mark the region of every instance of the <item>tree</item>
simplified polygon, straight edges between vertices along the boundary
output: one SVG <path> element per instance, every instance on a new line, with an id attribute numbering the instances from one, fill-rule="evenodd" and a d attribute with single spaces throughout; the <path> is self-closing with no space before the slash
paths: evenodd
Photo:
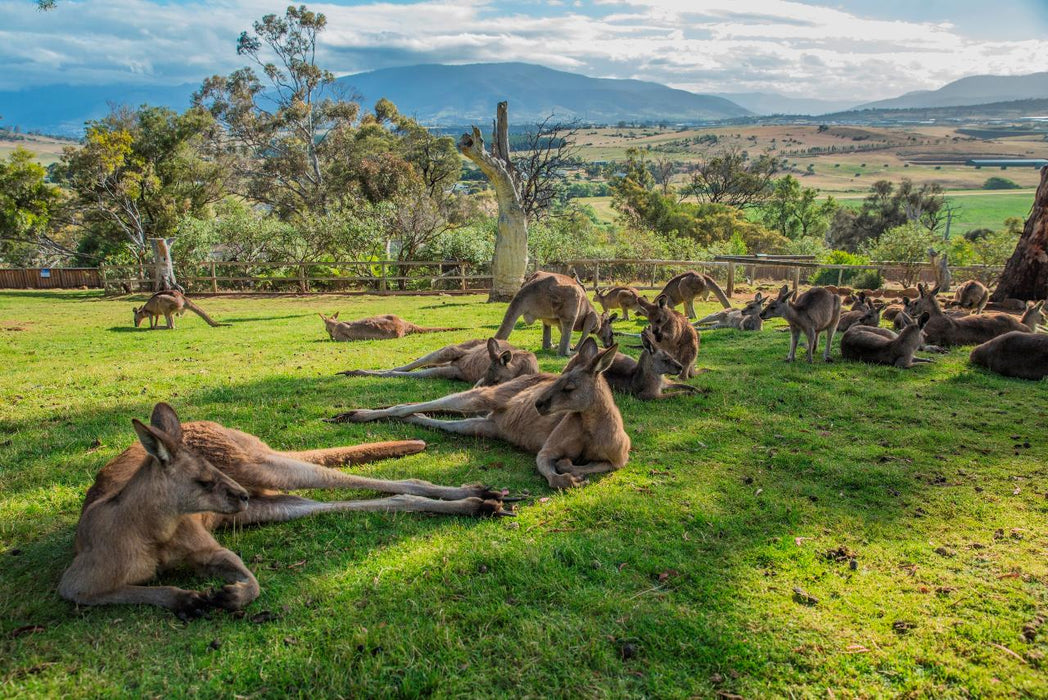
<path id="1" fill-rule="evenodd" d="M 814 188 L 802 187 L 799 181 L 788 174 L 775 182 L 771 196 L 761 207 L 761 220 L 764 225 L 779 232 L 783 236 L 792 240 L 807 237 L 823 238 L 829 227 L 830 220 L 837 208 L 835 200 L 831 197 L 822 202 L 817 201 L 818 193 Z"/>
<path id="2" fill-rule="evenodd" d="M 1008 298 L 1015 298 L 1027 301 L 1045 299 L 1048 294 L 1048 167 L 1041 169 L 1041 181 L 1038 187 L 1030 215 L 1026 221 L 1020 238 L 1012 255 L 1007 262 L 998 282 L 997 287 L 991 297 L 991 301 L 1000 302 Z"/>
<path id="3" fill-rule="evenodd" d="M 45 181 L 46 169 L 34 161 L 32 153 L 18 146 L 5 160 L 0 160 L 0 261 L 25 264 L 41 256 L 48 257 L 72 255 L 74 251 L 54 238 L 52 231 L 52 219 L 63 198 L 59 188 Z"/>
<path id="4" fill-rule="evenodd" d="M 566 168 L 578 166 L 578 148 L 575 142 L 577 124 L 573 122 L 567 124 L 554 122 L 550 116 L 534 128 L 525 132 L 523 142 L 513 158 L 514 169 L 520 190 L 521 205 L 529 222 L 544 218 L 553 208 L 564 185 Z"/>
<path id="5" fill-rule="evenodd" d="M 765 153 L 751 160 L 747 153 L 735 147 L 729 147 L 703 159 L 696 164 L 689 183 L 683 191 L 686 196 L 694 196 L 698 202 L 728 205 L 737 208 L 744 208 L 760 204 L 770 196 L 772 188 L 771 183 L 773 175 L 779 170 L 780 164 L 779 160 Z"/>
<path id="6" fill-rule="evenodd" d="M 907 223 L 913 223 L 931 232 L 937 231 L 942 225 L 946 215 L 945 200 L 940 186 L 935 183 L 927 183 L 917 186 L 909 179 L 903 179 L 897 187 L 889 181 L 883 180 L 875 182 L 857 213 L 841 207 L 834 217 L 828 236 L 829 243 L 835 248 L 854 251 L 876 239 L 886 231 Z"/>
<path id="7" fill-rule="evenodd" d="M 910 286 L 917 280 L 920 269 L 927 260 L 928 250 L 935 245 L 939 240 L 934 234 L 915 222 L 908 222 L 884 232 L 865 252 L 872 260 L 897 262 L 902 264 L 904 275 L 903 285 Z"/>

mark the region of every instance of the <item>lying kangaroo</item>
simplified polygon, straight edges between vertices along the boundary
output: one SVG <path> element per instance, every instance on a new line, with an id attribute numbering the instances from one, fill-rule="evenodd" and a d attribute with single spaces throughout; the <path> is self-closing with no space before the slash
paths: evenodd
<path id="1" fill-rule="evenodd" d="M 421 327 L 406 321 L 398 316 L 389 314 L 369 317 L 347 322 L 338 321 L 339 312 L 335 312 L 331 317 L 325 317 L 322 313 L 317 313 L 325 323 L 326 330 L 333 341 L 345 341 L 387 339 L 400 338 L 410 334 L 426 333 L 465 330 L 461 328 L 427 327 Z"/>
<path id="2" fill-rule="evenodd" d="M 956 307 L 969 310 L 976 314 L 982 314 L 989 300 L 990 296 L 989 290 L 982 282 L 973 279 L 965 282 L 959 286 L 955 293 L 954 299 L 947 304 L 948 307 Z"/>
<path id="3" fill-rule="evenodd" d="M 698 333 L 685 316 L 671 307 L 667 298 L 660 295 L 653 304 L 642 300 L 642 305 L 648 317 L 652 335 L 656 344 L 681 364 L 682 368 L 678 378 L 685 381 L 696 374 L 695 363 L 698 354 L 700 341 Z"/>
<path id="4" fill-rule="evenodd" d="M 620 308 L 623 320 L 629 320 L 629 312 L 632 310 L 641 314 L 643 310 L 638 300 L 641 295 L 633 287 L 623 286 L 612 287 L 602 292 L 595 284 L 594 289 L 595 300 L 606 313 Z"/>
<path id="5" fill-rule="evenodd" d="M 844 359 L 855 360 L 870 363 L 890 365 L 901 368 L 910 368 L 915 363 L 932 362 L 930 359 L 914 357 L 914 353 L 924 344 L 923 328 L 929 319 L 928 314 L 922 314 L 916 323 L 905 328 L 901 333 L 897 334 L 888 329 L 863 325 L 854 325 L 843 334 L 841 340 L 841 354 Z"/>
<path id="6" fill-rule="evenodd" d="M 133 308 L 134 320 L 134 327 L 139 327 L 142 320 L 149 317 L 150 329 L 155 329 L 158 325 L 160 315 L 165 317 L 167 329 L 174 329 L 174 315 L 182 316 L 187 309 L 194 312 L 207 322 L 212 328 L 230 324 L 221 324 L 215 321 L 199 307 L 178 290 L 166 290 L 155 294 L 141 307 Z"/>
<path id="7" fill-rule="evenodd" d="M 1048 335 L 1017 331 L 1012 331 L 996 337 L 975 347 L 970 354 L 970 362 L 988 369 L 996 373 L 1006 376 L 1032 380 L 1040 380 L 1048 376 Z"/>
<path id="8" fill-rule="evenodd" d="M 819 334 L 825 330 L 826 340 L 823 356 L 824 361 L 832 362 L 830 355 L 833 336 L 841 315 L 841 298 L 822 287 L 814 287 L 801 294 L 794 302 L 790 299 L 797 294 L 784 285 L 781 289 L 776 299 L 771 300 L 760 314 L 761 319 L 766 320 L 776 317 L 782 317 L 787 320 L 791 334 L 791 343 L 786 362 L 794 362 L 800 332 L 804 332 L 807 338 L 807 357 L 809 363 L 813 363 L 813 357 L 818 341 Z"/>
<path id="9" fill-rule="evenodd" d="M 630 440 L 624 429 L 622 419 L 603 374 L 613 363 L 619 346 L 613 345 L 585 362 L 580 362 L 560 375 L 542 373 L 521 377 L 493 387 L 476 388 L 431 401 L 372 410 L 360 409 L 336 415 L 329 422 L 366 422 L 387 418 L 397 418 L 406 422 L 464 435 L 501 439 L 535 454 L 538 471 L 552 488 L 562 489 L 582 485 L 587 475 L 621 469 L 628 459 Z M 437 420 L 424 415 L 428 411 L 482 414 L 458 420 Z"/>
<path id="10" fill-rule="evenodd" d="M 943 313 L 936 296 L 939 291 L 938 285 L 929 292 L 923 284 L 918 286 L 920 295 L 914 307 L 917 313 L 929 313 L 930 319 L 924 330 L 929 342 L 939 346 L 976 345 L 1013 330 L 1030 332 L 1030 328 L 1010 315 L 999 313 L 985 313 L 977 315 L 951 317 Z"/>
<path id="11" fill-rule="evenodd" d="M 727 328 L 745 331 L 760 331 L 763 327 L 763 322 L 759 316 L 764 302 L 767 298 L 758 291 L 753 300 L 740 309 L 732 309 L 715 312 L 693 323 L 696 328 L 709 330 Z"/>
<path id="12" fill-rule="evenodd" d="M 724 308 L 730 309 L 731 305 L 726 295 L 713 278 L 709 275 L 692 271 L 688 271 L 672 277 L 664 287 L 659 296 L 665 296 L 671 308 L 683 303 L 688 318 L 696 318 L 696 314 L 693 304 L 695 298 L 700 297 L 702 301 L 706 301 L 710 292 L 714 293 Z"/>
<path id="13" fill-rule="evenodd" d="M 531 352 L 518 349 L 507 342 L 490 338 L 486 340 L 477 339 L 446 346 L 405 365 L 387 370 L 348 370 L 338 374 L 349 376 L 406 377 L 411 378 L 437 377 L 468 382 L 475 386 L 493 386 L 520 376 L 538 373 L 539 369 L 536 356 Z"/>
<path id="14" fill-rule="evenodd" d="M 561 274 L 540 271 L 532 274 L 511 301 L 495 338 L 502 340 L 508 339 L 518 318 L 523 316 L 526 324 L 531 324 L 537 319 L 543 322 L 543 350 L 551 350 L 551 327 L 557 325 L 561 332 L 558 354 L 566 357 L 569 353 L 572 331 L 581 331 L 580 343 L 591 333 L 599 330 L 602 324 L 600 316 L 596 313 L 583 288 L 572 278 Z"/>
<path id="15" fill-rule="evenodd" d="M 343 511 L 420 511 L 464 515 L 503 514 L 501 492 L 477 486 L 444 487 L 417 480 L 390 481 L 351 475 L 328 467 L 420 453 L 426 443 L 417 440 L 377 443 L 302 452 L 278 452 L 252 435 L 204 421 L 182 424 L 171 406 L 161 402 L 154 408 L 149 426 L 133 420 L 139 441 L 103 467 L 86 496 L 76 535 L 76 555 L 59 583 L 59 595 L 78 604 L 140 603 L 166 607 L 185 619 L 212 607 L 234 610 L 244 607 L 259 595 L 259 583 L 237 555 L 219 545 L 210 532 L 218 527 L 291 520 L 316 513 Z M 220 590 L 205 593 L 168 586 L 142 586 L 158 573 L 185 565 L 208 577 L 216 576 L 227 582 Z M 283 493 L 290 490 L 322 488 L 367 489 L 400 495 L 370 500 L 321 502 Z"/>
<path id="16" fill-rule="evenodd" d="M 847 312 L 842 313 L 837 326 L 837 330 L 843 332 L 856 325 L 876 327 L 880 325 L 881 312 L 884 308 L 884 304 L 876 302 L 872 299 L 864 298 L 861 307 Z"/>
<path id="17" fill-rule="evenodd" d="M 638 361 L 621 353 L 617 354 L 609 369 L 602 374 L 613 392 L 626 393 L 643 400 L 650 400 L 669 397 L 683 393 L 698 393 L 698 389 L 687 384 L 680 384 L 666 381 L 663 376 L 679 374 L 683 367 L 665 351 L 657 347 L 649 327 L 641 332 L 642 352 Z M 588 338 L 580 348 L 578 352 L 566 365 L 565 372 L 579 365 L 590 361 L 599 352 L 596 342 Z"/>

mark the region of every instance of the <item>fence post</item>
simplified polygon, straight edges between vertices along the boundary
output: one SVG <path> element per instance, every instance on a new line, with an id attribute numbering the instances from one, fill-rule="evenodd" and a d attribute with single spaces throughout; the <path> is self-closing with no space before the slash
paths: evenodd
<path id="1" fill-rule="evenodd" d="M 216 267 L 216 263 L 212 260 L 209 265 L 210 277 L 212 293 L 217 294 L 218 290 L 217 286 Z"/>
<path id="2" fill-rule="evenodd" d="M 800 280 L 800 267 L 796 266 L 792 268 L 792 281 L 793 291 L 798 291 Z"/>
<path id="3" fill-rule="evenodd" d="M 842 286 L 843 280 L 843 268 L 839 268 L 838 270 L 837 281 L 837 285 L 838 287 Z"/>
<path id="4" fill-rule="evenodd" d="M 105 268 L 103 263 L 99 263 L 98 268 L 98 272 L 100 283 L 104 296 L 107 292 L 107 288 Z"/>
<path id="5" fill-rule="evenodd" d="M 594 271 L 594 281 L 595 287 L 599 288 L 600 282 L 600 276 L 599 261 L 596 261 Z"/>
<path id="6" fill-rule="evenodd" d="M 309 290 L 308 283 L 306 276 L 306 267 L 305 263 L 298 263 L 299 271 L 299 277 L 300 289 L 302 293 L 308 293 Z"/>
<path id="7" fill-rule="evenodd" d="M 387 291 L 386 270 L 385 262 L 381 262 L 380 267 L 379 292 L 383 293 Z"/>
<path id="8" fill-rule="evenodd" d="M 467 289 L 466 272 L 467 267 L 470 263 L 466 261 L 460 261 L 459 267 L 460 273 L 460 290 L 464 291 Z"/>
<path id="9" fill-rule="evenodd" d="M 651 281 L 650 287 L 655 288 L 656 286 L 657 266 L 655 263 L 652 264 Z"/>
<path id="10" fill-rule="evenodd" d="M 733 297 L 735 281 L 735 262 L 728 262 L 727 281 L 727 287 L 726 294 L 729 298 Z"/>

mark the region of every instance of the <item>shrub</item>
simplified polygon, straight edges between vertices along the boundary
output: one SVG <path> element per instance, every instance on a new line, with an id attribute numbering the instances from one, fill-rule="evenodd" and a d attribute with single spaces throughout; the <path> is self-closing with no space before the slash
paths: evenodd
<path id="1" fill-rule="evenodd" d="M 868 289 L 873 290 L 878 289 L 884 284 L 879 270 L 862 270 L 857 272 L 850 281 L 850 285 L 856 289 Z"/>
<path id="2" fill-rule="evenodd" d="M 851 285 L 856 277 L 866 271 L 860 270 L 847 270 L 839 271 L 835 269 L 819 269 L 808 279 L 812 285 L 825 285 L 829 284 L 836 285 L 839 277 L 842 283 Z M 864 265 L 869 263 L 869 259 L 861 255 L 851 253 L 841 250 L 833 250 L 821 260 L 822 263 L 832 265 Z"/>
<path id="3" fill-rule="evenodd" d="M 1012 180 L 1004 177 L 995 176 L 987 179 L 983 184 L 982 189 L 987 190 L 1000 190 L 1021 189 L 1021 186 Z"/>

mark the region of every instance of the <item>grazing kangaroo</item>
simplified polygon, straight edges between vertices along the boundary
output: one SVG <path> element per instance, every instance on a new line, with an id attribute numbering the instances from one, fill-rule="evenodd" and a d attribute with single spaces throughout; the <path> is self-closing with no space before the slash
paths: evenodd
<path id="1" fill-rule="evenodd" d="M 642 352 L 638 361 L 621 353 L 616 355 L 610 367 L 602 374 L 613 392 L 630 394 L 642 400 L 650 400 L 669 397 L 682 393 L 693 393 L 699 391 L 696 387 L 666 381 L 662 375 L 675 375 L 680 373 L 682 366 L 665 351 L 660 349 L 655 343 L 649 327 L 641 332 Z M 566 365 L 565 372 L 580 364 L 591 361 L 598 352 L 597 344 L 591 339 L 586 339 L 578 352 Z"/>
<path id="2" fill-rule="evenodd" d="M 1048 335 L 1017 331 L 1012 331 L 996 337 L 975 347 L 970 354 L 970 362 L 988 369 L 1004 376 L 1033 380 L 1040 380 L 1048 376 Z"/>
<path id="3" fill-rule="evenodd" d="M 369 317 L 347 322 L 339 321 L 337 312 L 330 317 L 326 317 L 321 313 L 317 313 L 324 322 L 326 330 L 333 341 L 344 341 L 390 339 L 400 338 L 410 334 L 427 333 L 464 330 L 463 328 L 421 327 L 406 321 L 398 316 L 389 314 Z"/>
<path id="4" fill-rule="evenodd" d="M 918 286 L 920 296 L 916 302 L 914 310 L 918 313 L 929 313 L 930 319 L 924 329 L 929 342 L 938 346 L 976 345 L 1013 330 L 1030 331 L 1029 327 L 1013 317 L 1002 313 L 987 313 L 957 317 L 947 316 L 942 310 L 937 300 L 938 286 L 929 292 L 923 284 Z"/>
<path id="5" fill-rule="evenodd" d="M 807 338 L 807 357 L 809 363 L 813 363 L 813 357 L 818 341 L 819 334 L 825 330 L 826 340 L 823 356 L 824 361 L 832 362 L 830 355 L 832 340 L 841 316 L 841 298 L 822 287 L 814 287 L 801 294 L 794 302 L 790 299 L 797 294 L 784 285 L 781 289 L 776 299 L 771 300 L 759 316 L 764 320 L 780 316 L 787 320 L 791 334 L 791 343 L 786 362 L 794 362 L 800 332 L 804 332 Z"/>
<path id="6" fill-rule="evenodd" d="M 745 331 L 760 331 L 763 327 L 763 322 L 759 316 L 766 298 L 758 291 L 753 300 L 740 309 L 732 309 L 715 312 L 693 323 L 696 328 L 709 330 L 727 328 Z"/>
<path id="7" fill-rule="evenodd" d="M 914 353 L 923 345 L 923 328 L 929 319 L 928 314 L 923 314 L 916 323 L 905 328 L 901 333 L 897 334 L 888 329 L 863 325 L 854 325 L 843 334 L 841 340 L 841 354 L 844 359 L 855 360 L 870 363 L 890 365 L 901 368 L 909 368 L 918 362 L 932 362 L 930 359 L 914 357 Z"/>
<path id="8" fill-rule="evenodd" d="M 954 299 L 947 304 L 948 307 L 956 307 L 969 310 L 976 314 L 982 314 L 990 298 L 990 293 L 988 288 L 982 282 L 973 279 L 965 282 L 959 286 L 955 293 Z"/>
<path id="9" fill-rule="evenodd" d="M 630 442 L 609 387 L 602 375 L 612 364 L 619 347 L 614 345 L 558 375 L 543 373 L 521 377 L 493 387 L 476 388 L 431 401 L 371 410 L 360 409 L 336 415 L 329 422 L 365 422 L 390 418 L 464 435 L 501 439 L 536 455 L 537 469 L 552 488 L 562 489 L 582 485 L 587 475 L 620 469 L 627 462 Z M 481 414 L 458 420 L 437 420 L 424 415 L 430 411 Z"/>
<path id="10" fill-rule="evenodd" d="M 418 453 L 426 444 L 416 439 L 300 452 L 275 451 L 254 436 L 204 420 L 182 424 L 171 406 L 161 402 L 154 408 L 149 425 L 133 420 L 139 441 L 102 468 L 86 496 L 76 534 L 76 555 L 59 583 L 59 595 L 78 604 L 140 603 L 164 607 L 187 619 L 213 607 L 237 610 L 258 597 L 259 583 L 237 555 L 220 545 L 210 532 L 218 527 L 291 520 L 316 513 L 346 511 L 418 511 L 466 515 L 503 514 L 501 492 L 477 486 L 443 487 L 416 480 L 390 481 L 351 475 L 329 467 Z M 142 586 L 158 573 L 185 565 L 208 577 L 216 576 L 227 582 L 220 590 L 204 593 L 169 586 Z M 288 490 L 322 488 L 366 489 L 399 495 L 371 500 L 321 502 L 286 494 Z"/>
<path id="11" fill-rule="evenodd" d="M 874 299 L 865 298 L 860 308 L 842 313 L 837 326 L 838 331 L 843 332 L 856 325 L 876 327 L 880 325 L 881 313 L 884 307 L 884 305 L 873 300 Z"/>
<path id="12" fill-rule="evenodd" d="M 557 325 L 561 332 L 558 354 L 566 357 L 569 353 L 572 331 L 581 331 L 580 344 L 589 334 L 601 330 L 601 318 L 596 312 L 583 289 L 573 278 L 559 274 L 539 271 L 532 274 L 510 302 L 501 325 L 495 335 L 496 339 L 504 340 L 508 339 L 518 318 L 523 315 L 526 325 L 541 319 L 543 326 L 543 350 L 551 349 L 551 327 Z"/>
<path id="13" fill-rule="evenodd" d="M 215 321 L 199 307 L 178 290 L 166 290 L 155 294 L 141 307 L 133 308 L 134 320 L 134 327 L 139 327 L 142 320 L 148 316 L 150 323 L 150 329 L 156 329 L 161 315 L 165 317 L 167 329 L 174 329 L 174 315 L 182 316 L 187 309 L 194 312 L 207 322 L 212 328 L 230 324 L 221 324 Z"/>
<path id="14" fill-rule="evenodd" d="M 678 378 L 685 381 L 696 374 L 695 363 L 698 354 L 700 341 L 698 333 L 685 316 L 671 307 L 667 298 L 661 294 L 653 304 L 642 300 L 642 305 L 648 317 L 653 339 L 656 344 L 681 364 L 682 368 Z"/>
<path id="15" fill-rule="evenodd" d="M 539 372 L 537 358 L 533 353 L 516 348 L 507 342 L 490 338 L 486 340 L 477 339 L 446 346 L 402 366 L 387 370 L 370 370 L 362 369 L 343 371 L 338 374 L 349 376 L 402 377 L 413 378 L 437 377 L 468 382 L 475 386 L 493 386 L 517 377 Z"/>
<path id="16" fill-rule="evenodd" d="M 696 314 L 693 304 L 695 298 L 700 296 L 702 301 L 706 301 L 710 292 L 714 293 L 724 308 L 730 309 L 731 305 L 726 295 L 713 278 L 709 275 L 692 271 L 688 271 L 672 277 L 664 287 L 659 296 L 665 296 L 668 300 L 669 306 L 674 307 L 683 303 L 688 318 L 696 318 Z"/>
<path id="17" fill-rule="evenodd" d="M 595 300 L 606 313 L 618 309 L 622 311 L 622 319 L 628 321 L 631 310 L 642 314 L 643 309 L 638 300 L 641 295 L 633 287 L 623 286 L 611 287 L 603 292 L 594 284 L 594 294 Z"/>

